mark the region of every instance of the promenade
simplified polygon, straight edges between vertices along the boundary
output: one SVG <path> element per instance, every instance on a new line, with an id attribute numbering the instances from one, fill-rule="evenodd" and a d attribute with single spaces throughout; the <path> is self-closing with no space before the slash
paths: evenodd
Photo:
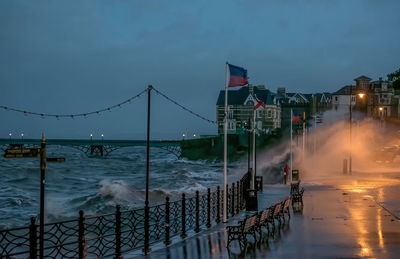
<path id="1" fill-rule="evenodd" d="M 363 174 L 359 173 L 351 176 L 340 176 L 336 178 L 306 180 L 301 184 L 305 188 L 304 199 L 304 206 L 302 212 L 293 214 L 289 223 L 285 224 L 272 236 L 255 246 L 249 246 L 246 253 L 240 252 L 237 241 L 231 243 L 230 253 L 226 248 L 226 239 L 225 224 L 221 224 L 168 247 L 153 250 L 147 257 L 160 259 L 167 258 L 290 258 L 399 258 L 400 246 L 400 173 L 384 174 Z M 289 194 L 289 187 L 282 185 L 264 185 L 264 191 L 259 194 L 259 209 L 266 208 Z M 125 255 L 124 258 L 140 258 L 144 256 L 131 256 Z"/>

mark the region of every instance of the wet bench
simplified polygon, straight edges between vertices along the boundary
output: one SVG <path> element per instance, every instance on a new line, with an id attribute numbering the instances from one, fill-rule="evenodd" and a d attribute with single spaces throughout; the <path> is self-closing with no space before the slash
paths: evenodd
<path id="1" fill-rule="evenodd" d="M 300 190 L 300 181 L 291 184 L 291 188 L 290 192 L 292 203 L 299 202 L 302 204 L 303 204 L 303 199 L 302 199 L 304 191 L 304 188 L 301 188 Z"/>
<path id="2" fill-rule="evenodd" d="M 245 218 L 244 220 L 240 221 L 239 221 L 237 225 L 227 225 L 228 239 L 227 245 L 228 249 L 229 247 L 230 242 L 234 240 L 238 240 L 241 249 L 246 248 L 247 244 L 247 235 L 252 235 L 254 239 L 254 243 L 255 242 L 257 241 L 256 237 L 256 233 L 258 221 L 258 214 L 254 214 Z"/>

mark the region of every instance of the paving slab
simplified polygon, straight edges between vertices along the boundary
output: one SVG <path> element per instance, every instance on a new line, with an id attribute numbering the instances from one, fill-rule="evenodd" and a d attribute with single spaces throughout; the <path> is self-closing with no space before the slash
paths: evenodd
<path id="1" fill-rule="evenodd" d="M 400 179 L 382 176 L 377 178 L 361 174 L 338 179 L 328 179 L 312 181 L 306 181 L 301 185 L 305 188 L 304 199 L 304 207 L 295 213 L 291 210 L 292 215 L 290 220 L 277 229 L 274 234 L 267 236 L 265 230 L 263 240 L 254 245 L 250 245 L 245 251 L 241 251 L 236 240 L 232 242 L 229 251 L 226 247 L 227 234 L 225 228 L 227 224 L 220 224 L 182 241 L 160 249 L 152 251 L 146 258 L 178 258 L 320 258 L 400 258 L 400 220 L 398 216 L 400 206 Z M 264 185 L 264 190 L 259 195 L 259 209 L 265 208 L 281 200 L 289 194 L 289 187 L 282 185 Z M 253 242 L 249 236 L 249 243 Z"/>

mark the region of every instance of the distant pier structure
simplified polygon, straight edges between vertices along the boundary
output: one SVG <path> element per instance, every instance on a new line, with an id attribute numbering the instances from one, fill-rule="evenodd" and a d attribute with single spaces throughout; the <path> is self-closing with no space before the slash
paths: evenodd
<path id="1" fill-rule="evenodd" d="M 51 145 L 66 146 L 74 148 L 84 153 L 89 156 L 106 156 L 118 149 L 126 147 L 141 146 L 146 146 L 146 140 L 81 140 L 59 139 L 49 139 L 45 141 L 47 145 Z M 41 140 L 39 139 L 0 139 L 0 149 L 6 153 L 10 150 L 32 148 L 36 148 L 40 146 Z M 181 140 L 154 140 L 150 142 L 150 146 L 159 148 L 167 151 L 173 154 L 179 158 L 181 155 Z"/>

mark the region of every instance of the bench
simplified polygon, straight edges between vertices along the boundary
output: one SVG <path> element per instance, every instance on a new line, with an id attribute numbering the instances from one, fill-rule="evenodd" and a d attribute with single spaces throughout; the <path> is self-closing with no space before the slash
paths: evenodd
<path id="1" fill-rule="evenodd" d="M 261 212 L 259 215 L 259 219 L 257 227 L 259 232 L 260 238 L 261 240 L 262 236 L 262 228 L 263 226 L 267 228 L 268 234 L 270 233 L 269 224 L 273 224 L 273 219 L 272 217 L 274 208 L 273 207 L 269 207 Z"/>
<path id="2" fill-rule="evenodd" d="M 278 204 L 275 204 L 271 220 L 271 222 L 273 226 L 273 233 L 275 233 L 275 220 L 278 220 L 279 224 L 280 227 L 281 223 L 281 218 L 280 211 L 281 213 L 282 204 L 280 203 L 276 203 Z"/>
<path id="3" fill-rule="evenodd" d="M 237 225 L 233 225 L 227 226 L 228 238 L 227 247 L 229 250 L 229 245 L 231 241 L 236 240 L 238 240 L 240 248 L 242 249 L 242 244 L 244 249 L 245 248 L 247 247 L 247 240 L 246 236 L 248 235 L 252 235 L 256 244 L 257 241 L 256 236 L 257 225 L 258 223 L 258 214 L 256 214 L 246 218 L 242 221 L 239 221 Z"/>
<path id="4" fill-rule="evenodd" d="M 300 190 L 300 181 L 296 181 L 298 182 L 291 183 L 290 195 L 292 195 L 294 193 L 298 193 Z"/>
<path id="5" fill-rule="evenodd" d="M 300 181 L 296 182 L 298 183 L 292 183 L 291 186 L 290 194 L 291 196 L 292 204 L 297 202 L 301 202 L 299 203 L 303 204 L 303 199 L 302 199 L 304 191 L 304 187 L 303 189 L 302 187 L 300 191 Z"/>
<path id="6" fill-rule="evenodd" d="M 282 203 L 281 209 L 280 213 L 283 219 L 284 222 L 285 220 L 285 214 L 289 215 L 288 216 L 288 219 L 290 219 L 290 204 L 291 200 L 290 198 L 286 198 Z"/>

